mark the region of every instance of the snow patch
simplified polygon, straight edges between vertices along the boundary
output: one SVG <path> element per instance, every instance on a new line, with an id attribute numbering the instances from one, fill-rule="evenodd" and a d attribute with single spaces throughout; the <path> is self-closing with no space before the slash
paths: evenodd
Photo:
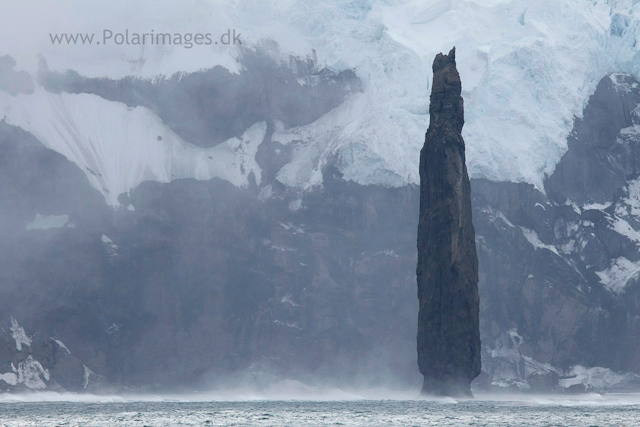
<path id="1" fill-rule="evenodd" d="M 633 262 L 624 257 L 620 257 L 614 261 L 612 266 L 609 269 L 595 273 L 600 277 L 600 282 L 613 292 L 620 293 L 624 290 L 628 282 L 636 276 L 640 270 L 640 261 Z"/>
<path id="2" fill-rule="evenodd" d="M 52 339 L 58 344 L 58 346 L 62 348 L 70 355 L 71 353 L 70 351 L 62 341 L 56 339 Z"/>
<path id="3" fill-rule="evenodd" d="M 618 233 L 637 243 L 640 243 L 640 233 L 636 230 L 625 220 L 621 218 L 617 217 L 613 221 L 612 228 Z"/>
<path id="4" fill-rule="evenodd" d="M 382 256 L 394 258 L 399 258 L 399 255 L 396 254 L 394 250 L 386 250 L 382 251 L 379 251 L 374 254 L 374 256 Z"/>
<path id="5" fill-rule="evenodd" d="M 515 363 L 519 361 L 521 356 L 519 351 L 519 347 L 524 341 L 522 337 L 518 333 L 516 328 L 507 331 L 506 337 L 504 336 L 497 339 L 495 348 L 491 352 L 491 358 L 502 358 Z"/>
<path id="6" fill-rule="evenodd" d="M 560 247 L 560 250 L 563 254 L 568 255 L 574 252 L 576 248 L 576 244 L 575 240 L 571 239 Z"/>
<path id="7" fill-rule="evenodd" d="M 544 375 L 558 371 L 553 366 L 547 363 L 539 362 L 530 357 L 523 356 L 519 349 L 524 342 L 523 337 L 519 335 L 517 329 L 513 328 L 496 339 L 495 344 L 495 348 L 490 352 L 494 379 L 491 384 L 498 387 L 509 388 L 515 386 L 520 390 L 530 390 L 530 386 L 527 381 L 537 375 Z"/>
<path id="8" fill-rule="evenodd" d="M 304 230 L 290 222 L 286 223 L 281 222 L 279 223 L 286 231 L 291 231 L 293 235 L 305 234 Z"/>
<path id="9" fill-rule="evenodd" d="M 576 233 L 579 229 L 579 224 L 574 222 L 568 222 L 566 225 L 566 236 L 569 237 Z"/>
<path id="10" fill-rule="evenodd" d="M 69 219 L 69 215 L 61 215 L 57 216 L 53 215 L 45 216 L 38 214 L 36 214 L 35 219 L 26 225 L 26 230 L 46 230 L 54 228 L 61 228 L 68 224 Z"/>
<path id="11" fill-rule="evenodd" d="M 627 186 L 624 190 L 625 196 L 616 206 L 615 214 L 621 216 L 640 216 L 640 178 L 639 178 L 629 182 Z"/>
<path id="12" fill-rule="evenodd" d="M 120 325 L 114 323 L 106 329 L 107 333 L 110 335 L 120 330 Z"/>
<path id="13" fill-rule="evenodd" d="M 27 335 L 23 327 L 19 325 L 19 324 L 15 318 L 11 317 L 11 334 L 14 339 L 16 344 L 16 348 L 18 351 L 22 351 L 22 345 L 31 346 L 32 342 L 31 338 Z"/>
<path id="14" fill-rule="evenodd" d="M 610 202 L 609 202 L 602 204 L 596 203 L 588 204 L 583 206 L 582 210 L 604 210 L 610 207 L 613 204 Z"/>
<path id="15" fill-rule="evenodd" d="M 576 203 L 569 200 L 568 199 L 564 205 L 571 206 L 575 213 L 576 213 L 579 215 L 583 214 L 582 213 L 582 211 L 580 208 Z"/>
<path id="16" fill-rule="evenodd" d="M 299 330 L 302 330 L 302 328 L 301 328 L 295 324 L 291 323 L 286 323 L 279 320 L 274 320 L 273 323 L 291 328 Z"/>
<path id="17" fill-rule="evenodd" d="M 271 248 L 282 252 L 297 252 L 297 249 L 281 245 L 272 245 Z"/>
<path id="18" fill-rule="evenodd" d="M 286 303 L 289 304 L 294 307 L 299 307 L 299 304 L 297 304 L 291 300 L 292 299 L 288 296 L 283 296 L 281 300 L 282 303 Z"/>
<path id="19" fill-rule="evenodd" d="M 16 385 L 18 381 L 17 379 L 17 375 L 14 373 L 6 373 L 4 374 L 0 374 L 0 379 L 10 385 Z"/>
<path id="20" fill-rule="evenodd" d="M 523 235 L 531 244 L 535 249 L 546 249 L 558 255 L 560 254 L 555 246 L 546 244 L 541 241 L 535 231 L 528 229 L 524 227 L 519 227 L 522 231 Z"/>
<path id="21" fill-rule="evenodd" d="M 47 381 L 51 378 L 48 370 L 44 369 L 41 364 L 30 355 L 29 355 L 25 361 L 19 363 L 17 371 L 17 382 L 31 389 L 42 389 L 46 388 L 45 380 Z"/>
<path id="22" fill-rule="evenodd" d="M 632 181 L 628 184 L 626 192 L 627 196 L 624 200 L 629 207 L 629 214 L 635 216 L 640 216 L 640 178 L 639 178 Z"/>
<path id="23" fill-rule="evenodd" d="M 607 368 L 598 367 L 588 368 L 580 365 L 576 365 L 570 369 L 566 376 L 569 378 L 560 379 L 559 384 L 562 388 L 567 388 L 573 385 L 583 384 L 587 390 L 591 389 L 600 390 L 605 390 L 613 386 L 625 383 L 638 377 L 632 374 L 619 374 Z"/>
<path id="24" fill-rule="evenodd" d="M 83 389 L 87 389 L 88 386 L 90 381 L 90 376 L 93 374 L 95 374 L 92 370 L 85 365 L 83 364 L 84 371 L 83 376 Z"/>
<path id="25" fill-rule="evenodd" d="M 557 373 L 557 369 L 550 364 L 546 363 L 540 362 L 532 358 L 527 356 L 523 356 L 525 371 L 525 377 L 529 378 L 534 375 L 545 374 L 553 372 Z"/>
<path id="26" fill-rule="evenodd" d="M 489 207 L 485 208 L 482 208 L 481 212 L 489 214 L 489 220 L 492 224 L 496 222 L 499 218 L 503 222 L 508 226 L 512 228 L 516 228 L 515 227 L 506 217 L 502 212 L 494 210 L 493 208 Z"/>
<path id="27" fill-rule="evenodd" d="M 263 202 L 267 200 L 272 197 L 274 193 L 273 190 L 272 186 L 270 184 L 261 189 L 260 193 L 258 195 L 258 199 Z"/>
<path id="28" fill-rule="evenodd" d="M 208 181 L 216 176 L 240 187 L 249 185 L 248 177 L 252 172 L 257 183 L 261 183 L 261 170 L 254 158 L 268 128 L 264 122 L 256 123 L 239 138 L 232 138 L 223 143 L 208 149 L 200 148 L 186 142 L 162 123 L 161 119 L 150 110 L 144 107 L 131 108 L 122 103 L 109 101 L 93 94 L 55 94 L 39 89 L 30 95 L 21 94 L 15 97 L 0 91 L 0 117 L 4 116 L 8 123 L 20 127 L 34 135 L 44 146 L 58 152 L 77 165 L 86 175 L 92 187 L 101 192 L 108 204 L 119 207 L 118 196 L 123 193 L 127 193 L 144 181 L 151 180 L 166 183 L 176 179 L 189 178 Z M 162 135 L 162 140 L 158 142 L 158 135 Z"/>
<path id="29" fill-rule="evenodd" d="M 289 210 L 293 212 L 300 210 L 302 207 L 302 199 L 298 199 L 293 201 L 288 205 Z"/>

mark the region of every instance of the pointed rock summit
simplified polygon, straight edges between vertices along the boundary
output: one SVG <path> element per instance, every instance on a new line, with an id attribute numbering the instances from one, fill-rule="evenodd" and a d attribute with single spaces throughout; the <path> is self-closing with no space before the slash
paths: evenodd
<path id="1" fill-rule="evenodd" d="M 418 259 L 417 272 L 419 311 L 417 344 L 419 369 L 424 376 L 423 394 L 446 396 L 471 396 L 470 383 L 481 371 L 481 353 L 479 323 L 478 262 L 471 208 L 470 183 L 465 163 L 465 144 L 461 133 L 464 123 L 464 108 L 461 93 L 461 80 L 455 64 L 455 47 L 448 55 L 438 54 L 433 63 L 433 83 L 430 107 L 430 123 L 420 157 L 420 212 L 418 232 Z"/>

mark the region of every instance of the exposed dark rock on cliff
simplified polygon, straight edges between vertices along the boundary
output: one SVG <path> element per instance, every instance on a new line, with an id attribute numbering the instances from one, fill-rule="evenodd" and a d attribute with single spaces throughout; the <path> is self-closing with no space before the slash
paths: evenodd
<path id="1" fill-rule="evenodd" d="M 404 387 L 420 387 L 421 379 L 416 364 L 417 301 L 415 297 L 416 233 L 420 196 L 418 187 L 385 188 L 345 182 L 331 165 L 325 171 L 323 188 L 301 194 L 280 184 L 274 177 L 295 147 L 264 138 L 256 158 L 263 172 L 260 184 L 241 189 L 218 179 L 210 181 L 181 180 L 166 184 L 148 181 L 121 198 L 124 207 L 114 211 L 74 164 L 44 146 L 31 135 L 0 120 L 0 327 L 0 391 L 41 386 L 41 382 L 19 382 L 20 362 L 53 390 L 155 390 L 183 385 L 189 389 L 222 385 L 228 376 L 266 383 L 285 378 L 343 387 L 388 385 L 391 377 Z M 640 182 L 637 167 L 640 163 L 639 85 L 631 77 L 605 76 L 569 139 L 569 150 L 545 185 L 546 194 L 529 185 L 472 180 L 472 200 L 479 264 L 483 374 L 473 385 L 492 390 L 622 390 L 637 387 L 640 370 L 640 269 Z M 145 94 L 179 110 L 186 105 L 168 96 L 188 80 L 195 88 L 231 94 L 233 87 L 205 72 L 164 89 L 144 82 Z M 264 91 L 250 91 L 238 98 L 238 109 L 248 113 L 233 124 L 233 113 L 212 122 L 216 131 L 232 133 L 252 123 L 252 105 Z M 140 95 L 123 82 L 117 91 L 87 80 L 78 90 L 122 100 Z M 13 316 L 33 343 L 19 351 L 11 332 Z M 268 102 L 263 117 L 270 127 L 287 112 Z M 327 75 L 328 85 L 337 87 L 329 97 L 339 103 L 342 77 Z M 195 111 L 207 118 L 219 111 L 193 102 Z M 201 136 L 208 130 L 183 122 Z M 331 101 L 313 112 L 318 115 L 335 104 Z M 85 389 L 84 364 L 91 372 Z M 48 381 L 35 362 L 50 374 Z M 138 100 L 130 105 L 152 105 Z M 70 355 L 52 337 L 66 345 Z M 607 120 L 595 120 L 606 112 Z"/>
<path id="2" fill-rule="evenodd" d="M 238 386 L 238 380 L 260 385 L 287 378 L 313 383 L 320 380 L 330 385 L 373 387 L 385 385 L 419 383 L 415 357 L 415 330 L 417 322 L 417 302 L 415 298 L 415 221 L 418 211 L 418 193 L 415 187 L 392 189 L 345 183 L 334 170 L 326 170 L 324 188 L 304 195 L 297 210 L 288 207 L 301 196 L 274 185 L 270 196 L 260 195 L 256 189 L 240 189 L 225 181 L 178 180 L 168 184 L 145 182 L 121 200 L 136 208 L 111 210 L 79 169 L 59 154 L 46 149 L 27 133 L 0 121 L 0 250 L 0 325 L 15 316 L 30 337 L 34 334 L 61 340 L 93 373 L 87 389 L 98 384 L 97 379 L 126 390 Z M 57 381 L 58 363 L 48 363 L 52 353 L 41 352 L 33 356 L 56 382 L 44 382 L 48 389 L 78 390 L 78 381 Z M 12 374 L 11 362 L 16 360 L 14 339 L 7 338 L 8 353 L 0 352 L 0 374 Z M 68 216 L 68 222 L 49 227 L 41 218 Z M 21 388 L 0 379 L 0 390 Z M 66 351 L 54 348 L 57 356 L 66 357 Z"/>
<path id="3" fill-rule="evenodd" d="M 640 181 L 638 177 L 640 161 L 640 86 L 631 76 L 617 74 L 603 78 L 588 103 L 582 119 L 577 119 L 568 140 L 568 150 L 550 177 L 544 181 L 546 194 L 528 184 L 500 183 L 477 180 L 472 181 L 474 216 L 480 266 L 481 326 L 483 345 L 483 368 L 491 380 L 484 385 L 494 391 L 498 389 L 536 391 L 579 389 L 594 391 L 636 389 L 640 383 L 640 339 L 640 221 Z"/>
<path id="4" fill-rule="evenodd" d="M 9 391 L 16 392 L 32 390 L 70 391 L 74 392 L 87 391 L 94 391 L 100 388 L 102 384 L 102 379 L 82 363 L 66 346 L 61 340 L 49 337 L 39 333 L 31 335 L 21 326 L 15 318 L 10 318 L 10 322 L 0 321 L 0 391 Z"/>
<path id="5" fill-rule="evenodd" d="M 464 112 L 460 78 L 456 68 L 454 48 L 448 55 L 438 54 L 433 65 L 434 78 L 430 109 L 431 121 L 420 157 L 420 214 L 418 230 L 418 264 L 417 269 L 419 308 L 418 333 L 418 365 L 424 377 L 423 393 L 450 396 L 471 395 L 470 386 L 473 379 L 480 374 L 481 355 L 479 323 L 478 264 L 472 218 L 470 183 L 465 164 L 465 146 L 461 133 L 464 122 Z"/>

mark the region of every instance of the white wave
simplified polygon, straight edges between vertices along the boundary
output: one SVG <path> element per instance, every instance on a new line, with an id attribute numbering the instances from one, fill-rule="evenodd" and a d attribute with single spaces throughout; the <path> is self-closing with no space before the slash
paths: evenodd
<path id="1" fill-rule="evenodd" d="M 287 381 L 286 390 L 269 389 L 261 392 L 233 390 L 213 392 L 200 392 L 177 394 L 118 394 L 101 395 L 82 393 L 63 393 L 36 391 L 18 394 L 6 393 L 0 394 L 0 403 L 45 402 L 108 403 L 145 402 L 228 402 L 290 401 L 331 402 L 366 401 L 424 401 L 445 404 L 455 404 L 469 400 L 481 402 L 511 403 L 519 405 L 538 406 L 617 406 L 640 405 L 640 393 L 608 393 L 604 395 L 593 393 L 571 395 L 553 394 L 528 394 L 486 393 L 476 392 L 473 399 L 461 399 L 421 396 L 418 390 L 399 391 L 383 389 L 369 389 L 354 391 L 346 391 L 339 389 L 319 389 L 311 391 Z"/>

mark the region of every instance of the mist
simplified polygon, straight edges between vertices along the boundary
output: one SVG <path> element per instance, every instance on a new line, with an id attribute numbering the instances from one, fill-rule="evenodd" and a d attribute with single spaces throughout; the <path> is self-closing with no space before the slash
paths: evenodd
<path id="1" fill-rule="evenodd" d="M 172 425 L 171 411 L 193 411 L 195 423 L 207 421 L 212 403 L 226 424 L 266 424 L 272 411 L 279 423 L 294 425 L 349 418 L 349 423 L 446 425 L 458 415 L 468 423 L 520 415 L 531 424 L 602 415 L 624 425 L 638 401 L 640 386 L 640 281 L 640 70 L 634 35 L 640 20 L 630 2 L 597 1 L 588 8 L 562 0 L 562 13 L 556 15 L 557 1 L 384 2 L 209 0 L 180 2 L 70 1 L 54 5 L 28 1 L 2 6 L 0 47 L 0 388 L 1 424 L 16 425 L 42 416 L 49 402 L 60 422 L 115 420 L 121 412 Z M 417 237 L 421 194 L 420 155 L 429 126 L 434 56 L 456 47 L 453 61 L 461 81 L 463 163 L 469 172 L 472 221 L 478 260 L 479 317 L 481 372 L 471 385 L 475 400 L 421 396 L 424 379 L 418 368 Z M 130 34 L 171 34 L 146 43 L 131 43 Z M 105 31 L 128 37 L 104 40 Z M 99 415 L 81 412 L 95 404 Z"/>

